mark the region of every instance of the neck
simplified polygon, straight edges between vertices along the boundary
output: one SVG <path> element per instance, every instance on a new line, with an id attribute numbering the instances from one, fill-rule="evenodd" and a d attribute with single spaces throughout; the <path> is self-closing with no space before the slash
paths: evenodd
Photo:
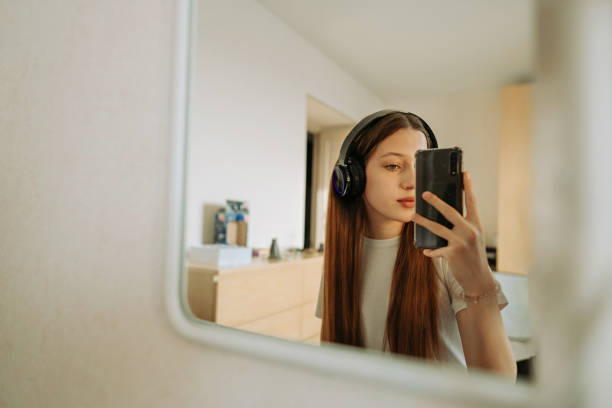
<path id="1" fill-rule="evenodd" d="M 393 221 L 389 221 L 384 223 L 370 223 L 369 221 L 366 230 L 366 237 L 373 239 L 389 239 L 400 235 L 403 227 L 403 223 L 399 221 Z"/>

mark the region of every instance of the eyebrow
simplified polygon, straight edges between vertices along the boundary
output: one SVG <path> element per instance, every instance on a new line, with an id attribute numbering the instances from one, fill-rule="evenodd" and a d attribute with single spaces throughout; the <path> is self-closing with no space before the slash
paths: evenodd
<path id="1" fill-rule="evenodd" d="M 404 155 L 400 153 L 393 152 L 390 152 L 386 153 L 379 157 L 381 158 L 392 155 L 403 157 L 407 157 L 409 155 Z"/>

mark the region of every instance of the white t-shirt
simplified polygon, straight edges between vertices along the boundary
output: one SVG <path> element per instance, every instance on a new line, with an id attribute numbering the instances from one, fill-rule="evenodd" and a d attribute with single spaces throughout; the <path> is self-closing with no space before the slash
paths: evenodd
<path id="1" fill-rule="evenodd" d="M 363 264 L 363 276 L 361 298 L 362 325 L 365 347 L 383 351 L 383 340 L 389 301 L 393 270 L 401 236 L 388 239 L 377 240 L 364 237 Z M 460 297 L 462 289 L 443 258 L 432 258 L 434 265 L 440 279 L 439 311 L 440 317 L 440 360 L 466 367 L 462 345 L 455 314 L 468 307 Z M 322 319 L 323 283 L 322 278 L 315 315 Z M 498 306 L 502 309 L 509 303 L 501 290 L 497 297 Z"/>

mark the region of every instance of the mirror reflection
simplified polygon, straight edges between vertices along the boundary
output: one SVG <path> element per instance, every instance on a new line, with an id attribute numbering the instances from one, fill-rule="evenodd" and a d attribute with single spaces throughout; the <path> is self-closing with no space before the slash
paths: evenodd
<path id="1" fill-rule="evenodd" d="M 246 0 L 235 2 L 196 1 L 189 132 L 186 238 L 187 303 L 195 317 L 222 325 L 314 345 L 334 342 L 443 362 L 460 368 L 481 367 L 500 375 L 530 377 L 536 349 L 530 329 L 527 295 L 527 272 L 531 263 L 528 209 L 533 29 L 532 1 L 498 1 L 366 2 Z M 458 172 L 466 195 L 461 212 L 433 199 L 425 201 L 453 223 L 448 229 L 415 216 L 417 151 L 434 147 L 433 140 L 442 148 L 461 147 L 462 169 L 470 178 Z M 415 223 L 448 240 L 448 246 L 432 252 L 414 246 Z M 344 141 L 358 123 L 365 125 L 347 146 L 346 167 L 336 169 Z M 391 110 L 366 122 L 361 120 L 384 109 Z M 435 173 L 422 174 L 433 185 Z"/>

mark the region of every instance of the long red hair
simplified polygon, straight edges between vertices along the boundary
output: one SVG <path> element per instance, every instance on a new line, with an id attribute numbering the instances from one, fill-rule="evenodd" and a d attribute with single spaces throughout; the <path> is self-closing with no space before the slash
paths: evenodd
<path id="1" fill-rule="evenodd" d="M 363 197 L 346 200 L 337 196 L 330 178 L 324 261 L 324 282 L 321 341 L 332 342 L 364 347 L 362 329 L 360 298 L 362 281 L 362 251 L 367 217 Z M 429 359 L 439 359 L 438 285 L 436 270 L 431 260 L 413 245 L 413 223 L 406 223 L 403 228 L 394 268 L 383 343 L 391 352 Z M 398 112 L 383 117 L 360 133 L 353 142 L 353 155 L 363 158 L 363 167 L 379 143 L 399 129 L 412 128 L 428 134 L 421 122 L 416 116 Z"/>

